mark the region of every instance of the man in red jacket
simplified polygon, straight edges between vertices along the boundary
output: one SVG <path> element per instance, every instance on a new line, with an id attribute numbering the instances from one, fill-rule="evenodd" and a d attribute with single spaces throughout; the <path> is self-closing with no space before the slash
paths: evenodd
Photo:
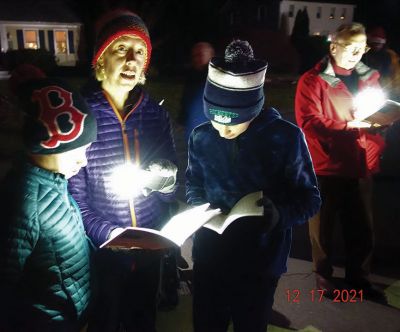
<path id="1" fill-rule="evenodd" d="M 372 216 L 370 200 L 371 196 L 371 175 L 378 170 L 380 156 L 385 143 L 381 136 L 372 134 L 368 123 L 355 120 L 353 114 L 353 96 L 367 87 L 379 87 L 379 73 L 360 62 L 361 57 L 368 50 L 365 29 L 361 24 L 353 23 L 340 26 L 334 35 L 330 47 L 330 54 L 300 78 L 295 99 L 295 110 L 297 122 L 304 132 L 311 154 L 321 193 L 322 205 L 319 213 L 309 221 L 309 230 L 317 288 L 326 290 L 328 294 L 333 292 L 334 286 L 331 279 L 333 272 L 331 258 L 332 254 L 334 225 L 337 220 L 341 221 L 346 250 L 346 281 L 353 289 L 362 289 L 365 296 L 373 297 L 382 294 L 373 287 L 368 279 L 373 246 Z"/>

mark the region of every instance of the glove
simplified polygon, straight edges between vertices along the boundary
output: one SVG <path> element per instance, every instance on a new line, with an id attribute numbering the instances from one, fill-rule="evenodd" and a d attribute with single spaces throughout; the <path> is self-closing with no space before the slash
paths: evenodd
<path id="1" fill-rule="evenodd" d="M 147 169 L 149 175 L 145 181 L 143 192 L 143 196 L 148 196 L 151 192 L 156 191 L 166 194 L 172 192 L 176 183 L 177 170 L 177 166 L 170 161 L 166 159 L 157 159 L 152 161 L 149 165 Z"/>
<path id="2" fill-rule="evenodd" d="M 278 224 L 280 216 L 279 212 L 274 204 L 268 197 L 264 196 L 263 197 L 255 203 L 259 206 L 263 206 L 264 208 L 264 216 L 267 220 L 267 224 L 265 229 L 267 233 L 268 232 L 271 231 Z"/>

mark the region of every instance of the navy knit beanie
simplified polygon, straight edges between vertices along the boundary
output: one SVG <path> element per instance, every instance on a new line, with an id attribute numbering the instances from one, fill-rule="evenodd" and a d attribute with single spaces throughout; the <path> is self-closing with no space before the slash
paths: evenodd
<path id="1" fill-rule="evenodd" d="M 234 125 L 249 121 L 257 116 L 263 108 L 264 102 L 264 96 L 263 87 L 267 66 L 267 62 L 262 60 L 255 59 L 252 48 L 247 41 L 235 40 L 226 47 L 224 58 L 218 57 L 213 58 L 209 63 L 208 74 L 204 92 L 204 112 L 207 118 L 218 123 L 226 125 Z"/>

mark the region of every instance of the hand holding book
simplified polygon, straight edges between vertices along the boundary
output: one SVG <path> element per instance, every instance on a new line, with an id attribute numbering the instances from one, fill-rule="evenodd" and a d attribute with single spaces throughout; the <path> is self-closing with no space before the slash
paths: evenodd
<path id="1" fill-rule="evenodd" d="M 347 122 L 347 128 L 369 128 L 371 127 L 371 123 L 370 123 L 363 121 L 358 120 L 355 120 Z"/>
<path id="2" fill-rule="evenodd" d="M 264 215 L 266 220 L 265 227 L 265 231 L 268 232 L 272 230 L 277 224 L 279 220 L 280 216 L 279 212 L 276 207 L 274 203 L 266 196 L 263 196 L 263 197 L 255 203 L 259 206 L 262 206 L 264 209 Z"/>
<path id="3" fill-rule="evenodd" d="M 220 234 L 222 234 L 229 225 L 236 220 L 243 217 L 250 216 L 264 216 L 264 210 L 263 206 L 258 206 L 257 202 L 264 197 L 262 191 L 257 192 L 251 193 L 241 198 L 232 208 L 227 214 L 220 214 L 214 217 L 208 222 L 203 226 L 212 230 Z"/>
<path id="4" fill-rule="evenodd" d="M 126 228 L 120 233 L 110 237 L 107 241 L 100 246 L 100 248 L 150 249 L 156 250 L 176 246 L 181 246 L 185 241 L 189 237 L 196 231 L 203 226 L 215 231 L 220 234 L 233 222 L 237 219 L 247 216 L 263 216 L 265 205 L 259 206 L 256 202 L 263 198 L 263 192 L 259 191 L 247 195 L 241 198 L 225 216 L 220 209 L 210 209 L 210 204 L 208 203 L 185 210 L 173 216 L 165 226 L 160 231 L 152 229 L 136 227 L 130 227 Z"/>

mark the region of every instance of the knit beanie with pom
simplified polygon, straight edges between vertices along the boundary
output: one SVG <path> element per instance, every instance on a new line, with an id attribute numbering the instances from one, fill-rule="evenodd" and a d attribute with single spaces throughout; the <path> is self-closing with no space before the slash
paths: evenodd
<path id="1" fill-rule="evenodd" d="M 249 121 L 257 116 L 263 108 L 265 98 L 263 88 L 267 66 L 267 62 L 263 60 L 255 59 L 252 47 L 247 41 L 235 40 L 226 47 L 224 57 L 215 57 L 209 63 L 207 80 L 204 92 L 204 112 L 207 118 L 218 123 L 226 125 L 234 125 Z"/>

